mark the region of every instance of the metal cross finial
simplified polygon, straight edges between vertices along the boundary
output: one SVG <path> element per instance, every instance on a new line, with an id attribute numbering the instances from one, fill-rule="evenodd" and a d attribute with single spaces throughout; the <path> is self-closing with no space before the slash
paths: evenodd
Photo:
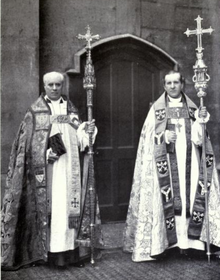
<path id="1" fill-rule="evenodd" d="M 210 34 L 215 30 L 211 28 L 211 27 L 207 29 L 203 29 L 201 26 L 201 21 L 204 19 L 202 18 L 198 15 L 198 16 L 195 20 L 197 23 L 197 29 L 194 30 L 190 30 L 187 28 L 186 32 L 183 33 L 187 35 L 188 38 L 191 35 L 197 35 L 197 48 L 196 50 L 200 53 L 201 53 L 203 49 L 202 44 L 202 35 L 205 33 L 210 33 Z"/>
<path id="2" fill-rule="evenodd" d="M 79 39 L 85 39 L 87 41 L 87 45 L 86 48 L 91 49 L 91 43 L 93 39 L 97 39 L 96 40 L 100 39 L 100 35 L 93 35 L 91 32 L 90 26 L 89 25 L 86 27 L 87 31 L 85 35 L 82 35 L 80 34 L 76 37 Z"/>

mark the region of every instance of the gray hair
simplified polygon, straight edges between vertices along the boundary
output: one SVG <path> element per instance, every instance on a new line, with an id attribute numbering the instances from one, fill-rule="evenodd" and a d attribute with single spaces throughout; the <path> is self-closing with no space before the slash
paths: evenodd
<path id="1" fill-rule="evenodd" d="M 43 76 L 43 80 L 44 84 L 47 82 L 48 78 L 52 76 L 56 76 L 60 77 L 60 78 L 63 83 L 64 79 L 64 75 L 59 72 L 54 72 L 56 71 L 47 73 Z"/>

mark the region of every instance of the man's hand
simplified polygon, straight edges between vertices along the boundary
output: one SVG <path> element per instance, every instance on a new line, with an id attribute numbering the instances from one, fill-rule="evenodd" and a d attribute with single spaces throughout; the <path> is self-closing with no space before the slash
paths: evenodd
<path id="1" fill-rule="evenodd" d="M 206 118 L 208 114 L 207 110 L 205 106 L 201 107 L 199 109 L 199 118 L 205 119 Z"/>
<path id="2" fill-rule="evenodd" d="M 53 164 L 57 159 L 58 161 L 59 156 L 58 156 L 54 153 L 51 151 L 50 150 L 48 157 L 48 163 Z"/>
<path id="3" fill-rule="evenodd" d="M 166 135 L 168 142 L 170 142 L 175 143 L 175 142 L 177 138 L 177 134 L 173 131 L 168 131 L 167 129 L 167 134 Z"/>
<path id="4" fill-rule="evenodd" d="M 87 133 L 92 133 L 93 135 L 95 128 L 95 122 L 94 118 L 91 122 L 87 121 L 85 127 L 86 134 Z"/>

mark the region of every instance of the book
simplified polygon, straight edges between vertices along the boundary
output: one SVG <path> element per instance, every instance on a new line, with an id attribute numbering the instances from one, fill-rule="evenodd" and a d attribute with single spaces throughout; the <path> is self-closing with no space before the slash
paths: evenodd
<path id="1" fill-rule="evenodd" d="M 53 152 L 54 153 L 58 156 L 60 156 L 66 153 L 66 149 L 65 147 L 60 133 L 58 133 L 54 135 L 50 137 L 49 136 L 48 145 L 48 149 L 51 148 Z"/>

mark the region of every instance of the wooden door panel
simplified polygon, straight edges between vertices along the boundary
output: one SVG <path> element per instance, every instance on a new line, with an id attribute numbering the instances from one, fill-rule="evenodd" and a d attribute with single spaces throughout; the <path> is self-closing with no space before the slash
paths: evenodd
<path id="1" fill-rule="evenodd" d="M 112 127 L 112 94 L 111 81 L 112 65 L 111 64 L 103 66 L 97 71 L 96 75 L 97 85 L 97 89 L 94 96 L 94 116 L 98 125 L 99 134 L 98 135 L 96 144 L 98 148 L 104 149 L 108 147 L 112 147 L 113 134 Z"/>
<path id="2" fill-rule="evenodd" d="M 95 100 L 96 115 L 97 123 L 99 127 L 99 132 L 96 143 L 98 154 L 96 161 L 97 187 L 101 211 L 101 217 L 104 222 L 110 221 L 125 220 L 126 216 L 132 182 L 136 153 L 140 132 L 149 107 L 149 104 L 152 100 L 152 92 L 154 87 L 152 86 L 153 76 L 152 67 L 147 68 L 142 66 L 139 62 L 135 61 L 135 57 L 125 56 L 120 60 L 117 53 L 115 59 L 112 55 L 110 61 L 106 58 L 105 63 L 101 62 L 96 64 L 96 74 L 97 86 Z"/>
<path id="3" fill-rule="evenodd" d="M 134 100 L 133 91 L 133 71 L 132 62 L 123 60 L 115 63 L 114 68 L 115 72 L 114 77 L 113 84 L 115 92 L 115 105 L 116 109 L 115 116 L 115 127 L 117 138 L 117 143 L 115 143 L 117 147 L 132 147 L 133 145 L 133 98 Z"/>
<path id="4" fill-rule="evenodd" d="M 99 201 L 101 198 L 101 202 L 100 202 L 102 207 L 113 207 L 114 205 L 114 198 L 112 193 L 113 177 L 112 179 L 113 169 L 113 161 L 104 159 L 105 160 L 100 160 L 96 161 L 96 170 L 95 176 L 97 184 L 100 186 L 98 190 L 99 194 Z"/>

